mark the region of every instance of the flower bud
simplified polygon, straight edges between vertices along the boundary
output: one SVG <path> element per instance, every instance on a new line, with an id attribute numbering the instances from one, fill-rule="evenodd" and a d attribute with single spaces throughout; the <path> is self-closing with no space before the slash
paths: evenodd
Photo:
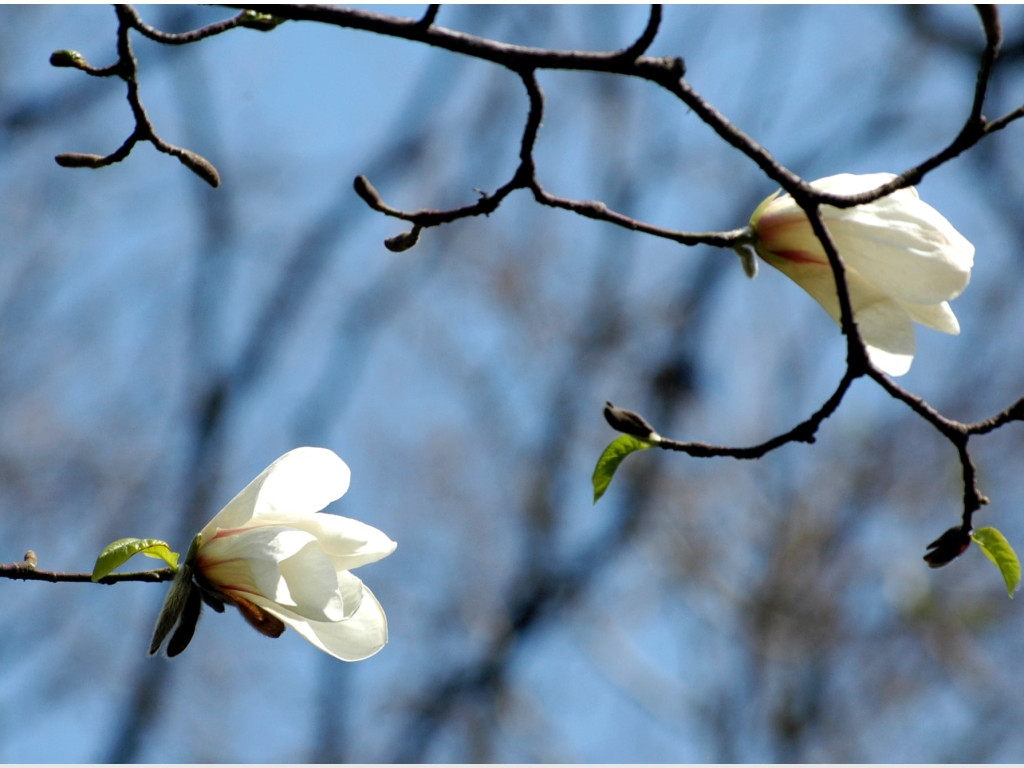
<path id="1" fill-rule="evenodd" d="M 955 336 L 961 330 L 948 302 L 958 296 L 969 283 L 975 248 L 939 212 L 919 199 L 917 191 L 911 186 L 864 205 L 842 209 L 822 204 L 820 213 L 843 263 L 854 318 L 872 363 L 881 371 L 897 377 L 909 370 L 915 351 L 914 322 Z M 829 261 L 806 216 L 790 195 L 777 193 L 762 202 L 751 217 L 756 250 L 767 263 L 784 273 L 811 295 L 838 324 L 841 320 L 838 293 Z M 895 178 L 891 173 L 859 175 L 842 174 L 813 181 L 812 187 L 841 196 L 869 191 Z"/>
<path id="2" fill-rule="evenodd" d="M 641 415 L 635 412 L 617 407 L 610 402 L 606 401 L 603 415 L 610 426 L 615 430 L 652 442 L 659 442 L 661 438 Z"/>
<path id="3" fill-rule="evenodd" d="M 971 542 L 971 532 L 958 526 L 949 529 L 927 547 L 928 551 L 923 558 L 931 568 L 942 567 L 961 555 L 969 546 Z"/>
<path id="4" fill-rule="evenodd" d="M 392 252 L 402 252 L 411 248 L 418 242 L 421 229 L 419 226 L 414 226 L 411 230 L 392 237 L 385 240 L 385 247 Z"/>
<path id="5" fill-rule="evenodd" d="M 226 604 L 235 606 L 247 622 L 265 636 L 279 637 L 288 626 L 316 647 L 337 658 L 352 661 L 368 658 L 387 643 L 387 616 L 370 590 L 349 571 L 392 554 L 397 544 L 375 528 L 352 519 L 319 512 L 347 491 L 351 477 L 347 464 L 326 448 L 293 449 L 269 466 L 217 514 L 195 538 L 185 562 L 172 584 L 151 642 L 150 654 L 155 653 L 176 622 L 178 626 L 168 645 L 168 656 L 180 653 L 191 639 L 203 602 L 221 612 Z"/>
<path id="6" fill-rule="evenodd" d="M 99 167 L 106 158 L 102 155 L 87 153 L 80 153 L 70 152 L 60 154 L 55 157 L 56 162 L 63 167 L 87 167 L 92 168 Z"/>
<path id="7" fill-rule="evenodd" d="M 178 155 L 179 161 L 191 170 L 211 186 L 217 188 L 220 184 L 220 179 L 218 171 L 213 164 L 204 157 L 190 150 L 182 149 Z"/>
<path id="8" fill-rule="evenodd" d="M 87 69 L 89 65 L 84 57 L 80 52 L 73 50 L 59 50 L 53 52 L 50 57 L 49 62 L 53 67 L 67 67 L 79 69 Z"/>

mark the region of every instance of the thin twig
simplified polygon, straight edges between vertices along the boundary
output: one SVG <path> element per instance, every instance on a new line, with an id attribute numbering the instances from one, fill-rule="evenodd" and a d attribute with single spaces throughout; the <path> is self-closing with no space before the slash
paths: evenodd
<path id="1" fill-rule="evenodd" d="M 658 32 L 662 18 L 662 6 L 659 4 L 652 4 L 647 25 L 642 33 L 635 42 L 620 52 L 621 57 L 628 60 L 634 60 L 645 53 L 652 43 Z"/>
<path id="2" fill-rule="evenodd" d="M 809 417 L 786 432 L 771 438 L 757 445 L 746 447 L 718 446 L 700 442 L 683 442 L 662 437 L 654 443 L 655 447 L 681 452 L 696 457 L 728 457 L 747 460 L 757 459 L 784 445 L 795 442 L 813 444 L 816 438 L 816 434 L 823 422 L 837 410 L 850 386 L 858 376 L 847 370 L 835 391 L 822 406 Z"/>
<path id="3" fill-rule="evenodd" d="M 142 22 L 133 7 L 119 4 L 115 8 L 118 18 L 117 41 L 118 62 L 110 67 L 99 69 L 77 61 L 71 65 L 94 76 L 118 76 L 127 84 L 127 97 L 135 122 L 133 131 L 117 150 L 106 155 L 79 153 L 63 153 L 56 156 L 55 161 L 63 167 L 86 167 L 96 169 L 124 160 L 139 141 L 148 141 L 159 151 L 177 158 L 180 162 L 213 187 L 220 186 L 219 174 L 213 164 L 197 153 L 168 143 L 158 136 L 140 99 L 138 79 L 138 63 L 131 46 L 130 31 L 144 27 L 153 32 L 152 28 Z M 198 34 L 193 40 L 181 40 L 179 35 L 174 38 L 178 43 L 192 42 L 226 30 Z M 56 66 L 69 66 L 65 59 Z M 210 27 L 196 32 L 202 33 Z M 240 24 L 225 27 L 232 28 Z"/>
<path id="4" fill-rule="evenodd" d="M 28 581 L 44 581 L 52 583 L 72 582 L 77 583 L 85 582 L 110 585 L 121 582 L 161 582 L 170 581 L 174 576 L 174 570 L 168 567 L 149 571 L 129 572 L 109 575 L 94 581 L 90 573 L 68 573 L 40 570 L 36 568 L 37 558 L 35 552 L 28 550 L 23 561 L 0 564 L 0 578 Z"/>
<path id="5" fill-rule="evenodd" d="M 417 23 L 419 25 L 424 28 L 429 28 L 435 21 L 440 8 L 440 4 L 430 4 L 423 16 Z"/>
<path id="6" fill-rule="evenodd" d="M 144 22 L 132 6 L 120 6 L 130 20 L 130 25 L 139 31 L 142 35 L 155 42 L 170 45 L 184 45 L 194 43 L 241 26 L 246 26 L 246 22 L 253 16 L 252 12 L 247 10 L 234 17 L 193 30 L 180 33 L 169 33 L 155 28 Z"/>

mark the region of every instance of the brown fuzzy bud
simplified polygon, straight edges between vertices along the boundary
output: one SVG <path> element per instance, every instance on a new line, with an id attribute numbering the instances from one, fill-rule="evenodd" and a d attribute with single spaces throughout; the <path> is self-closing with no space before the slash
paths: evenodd
<path id="1" fill-rule="evenodd" d="M 186 166 L 214 188 L 217 188 L 220 184 L 220 179 L 219 174 L 215 166 L 202 156 L 196 153 L 186 149 L 182 149 L 177 155 L 178 159 Z"/>
<path id="2" fill-rule="evenodd" d="M 955 527 L 947 530 L 927 547 L 928 551 L 923 558 L 931 568 L 942 567 L 961 555 L 969 546 L 971 542 L 970 530 L 965 530 L 961 527 Z"/>
<path id="3" fill-rule="evenodd" d="M 401 252 L 409 249 L 416 245 L 418 241 L 421 228 L 415 225 L 412 230 L 392 237 L 385 240 L 385 247 L 392 252 Z"/>
<path id="4" fill-rule="evenodd" d="M 63 167 L 84 167 L 95 168 L 100 166 L 105 159 L 104 156 L 95 154 L 70 152 L 60 154 L 55 157 L 56 162 Z"/>
<path id="5" fill-rule="evenodd" d="M 364 175 L 360 175 L 355 178 L 353 185 L 356 192 L 367 204 L 376 210 L 381 210 L 383 206 L 382 200 L 378 192 Z"/>
<path id="6" fill-rule="evenodd" d="M 607 401 L 603 412 L 606 420 L 613 429 L 646 440 L 656 440 L 659 436 L 640 414 L 617 407 Z"/>

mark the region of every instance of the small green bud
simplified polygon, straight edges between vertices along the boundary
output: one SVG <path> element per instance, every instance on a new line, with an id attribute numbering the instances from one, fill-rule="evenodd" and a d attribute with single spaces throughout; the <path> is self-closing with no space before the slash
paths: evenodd
<path id="1" fill-rule="evenodd" d="M 242 12 L 239 22 L 239 25 L 244 27 L 266 32 L 272 30 L 286 20 L 268 13 L 262 13 L 251 9 L 247 9 Z"/>
<path id="2" fill-rule="evenodd" d="M 49 60 L 50 64 L 55 67 L 66 67 L 80 69 L 86 69 L 90 66 L 82 54 L 77 51 L 71 50 L 59 50 L 52 53 Z"/>
<path id="3" fill-rule="evenodd" d="M 739 255 L 744 272 L 749 279 L 755 278 L 758 272 L 757 252 L 750 248 L 737 248 L 736 251 Z"/>

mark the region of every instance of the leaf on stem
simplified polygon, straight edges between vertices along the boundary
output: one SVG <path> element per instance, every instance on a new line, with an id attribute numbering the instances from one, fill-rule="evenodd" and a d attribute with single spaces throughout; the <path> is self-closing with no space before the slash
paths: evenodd
<path id="1" fill-rule="evenodd" d="M 592 477 L 595 504 L 606 491 L 614 475 L 624 458 L 633 452 L 650 448 L 652 443 L 630 435 L 622 435 L 610 443 L 599 458 Z"/>
<path id="2" fill-rule="evenodd" d="M 125 538 L 116 541 L 107 546 L 100 554 L 97 560 L 91 577 L 94 582 L 108 575 L 115 569 L 137 554 L 142 554 L 149 557 L 163 560 L 173 569 L 177 570 L 179 554 L 171 550 L 166 542 L 154 539 Z"/>
<path id="3" fill-rule="evenodd" d="M 1003 534 L 994 527 L 986 527 L 974 531 L 971 537 L 984 553 L 999 569 L 1005 581 L 1009 597 L 1013 598 L 1015 591 L 1020 587 L 1021 579 L 1021 567 L 1020 562 L 1015 552 Z"/>

